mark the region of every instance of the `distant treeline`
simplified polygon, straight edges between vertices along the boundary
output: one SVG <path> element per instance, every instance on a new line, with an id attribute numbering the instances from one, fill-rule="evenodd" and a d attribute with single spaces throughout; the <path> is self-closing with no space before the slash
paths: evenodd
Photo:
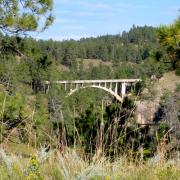
<path id="1" fill-rule="evenodd" d="M 50 40 L 46 41 L 40 40 L 38 43 L 41 50 L 45 53 L 47 53 L 61 63 L 66 65 L 71 66 L 76 58 L 89 59 L 100 59 L 104 61 L 121 62 L 129 62 L 138 63 L 144 60 L 149 56 L 152 49 L 157 50 L 160 48 L 157 41 L 156 32 L 156 28 L 148 26 L 141 27 L 137 26 L 133 26 L 129 32 L 125 32 L 124 30 L 122 34 L 114 35 L 108 35 L 102 36 L 95 38 L 83 38 L 77 41 L 73 40 L 62 41 L 62 42 Z"/>
<path id="2" fill-rule="evenodd" d="M 89 38 L 83 38 L 77 41 L 73 40 L 59 41 L 55 41 L 51 39 L 46 41 L 46 40 L 37 40 L 30 38 L 16 38 L 8 37 L 4 38 L 4 45 L 5 50 L 8 49 L 8 53 L 11 49 L 12 46 L 14 51 L 14 47 L 18 46 L 19 50 L 23 52 L 28 55 L 33 54 L 38 51 L 62 64 L 69 66 L 73 65 L 77 58 L 86 59 L 100 59 L 104 61 L 110 61 L 114 63 L 122 62 L 126 62 L 139 63 L 143 61 L 153 54 L 158 61 L 162 56 L 163 49 L 159 44 L 157 39 L 156 34 L 157 29 L 153 27 L 149 26 L 140 27 L 138 26 L 134 26 L 127 32 L 123 31 L 122 34 L 114 35 L 107 35 L 94 38 L 93 37 Z M 29 51 L 31 48 L 31 54 Z"/>

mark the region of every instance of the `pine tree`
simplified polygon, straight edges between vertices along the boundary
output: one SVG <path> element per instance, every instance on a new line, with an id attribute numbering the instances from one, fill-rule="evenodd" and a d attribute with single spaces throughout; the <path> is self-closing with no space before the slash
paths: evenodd
<path id="1" fill-rule="evenodd" d="M 31 0 L 1 0 L 0 3 L 0 30 L 5 33 L 12 33 L 14 34 L 31 31 L 41 31 L 45 30 L 48 26 L 52 24 L 54 18 L 51 13 L 51 12 L 53 8 L 53 0 L 41 0 L 37 1 Z"/>

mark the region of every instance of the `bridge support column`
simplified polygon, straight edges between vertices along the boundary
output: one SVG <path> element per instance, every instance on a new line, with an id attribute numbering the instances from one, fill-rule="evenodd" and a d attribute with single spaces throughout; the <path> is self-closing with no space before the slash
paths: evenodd
<path id="1" fill-rule="evenodd" d="M 123 81 L 121 89 L 121 93 L 122 99 L 123 99 L 126 93 L 126 83 L 124 82 Z"/>
<path id="2" fill-rule="evenodd" d="M 112 82 L 110 82 L 110 90 L 112 90 Z"/>
<path id="3" fill-rule="evenodd" d="M 116 83 L 115 86 L 115 93 L 118 94 L 118 83 Z"/>
<path id="4" fill-rule="evenodd" d="M 76 89 L 78 89 L 79 85 L 78 87 L 78 82 L 76 85 Z"/>
<path id="5" fill-rule="evenodd" d="M 104 86 L 105 84 L 105 88 L 107 88 L 107 83 L 105 82 Z"/>

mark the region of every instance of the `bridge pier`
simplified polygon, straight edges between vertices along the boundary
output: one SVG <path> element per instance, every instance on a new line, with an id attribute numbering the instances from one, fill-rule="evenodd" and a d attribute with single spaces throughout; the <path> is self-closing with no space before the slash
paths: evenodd
<path id="1" fill-rule="evenodd" d="M 118 83 L 116 83 L 115 86 L 115 93 L 118 94 Z"/>
<path id="2" fill-rule="evenodd" d="M 77 82 L 76 87 L 77 90 L 79 86 L 79 85 Z"/>
<path id="3" fill-rule="evenodd" d="M 105 88 L 107 88 L 107 83 L 105 81 Z"/>
<path id="4" fill-rule="evenodd" d="M 108 89 L 112 90 L 112 82 L 110 82 L 110 88 Z"/>
<path id="5" fill-rule="evenodd" d="M 126 83 L 124 81 L 121 85 L 121 95 L 123 99 L 126 94 Z"/>

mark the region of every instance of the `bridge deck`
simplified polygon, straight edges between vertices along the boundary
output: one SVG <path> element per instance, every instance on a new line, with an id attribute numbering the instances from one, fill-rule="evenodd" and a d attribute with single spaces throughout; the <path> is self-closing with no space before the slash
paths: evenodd
<path id="1" fill-rule="evenodd" d="M 76 80 L 60 81 L 53 81 L 53 83 L 62 84 L 69 84 L 67 83 L 74 84 L 89 83 L 132 83 L 141 81 L 141 79 L 108 79 L 106 80 Z M 47 84 L 48 84 L 52 83 L 49 81 L 44 82 Z"/>

